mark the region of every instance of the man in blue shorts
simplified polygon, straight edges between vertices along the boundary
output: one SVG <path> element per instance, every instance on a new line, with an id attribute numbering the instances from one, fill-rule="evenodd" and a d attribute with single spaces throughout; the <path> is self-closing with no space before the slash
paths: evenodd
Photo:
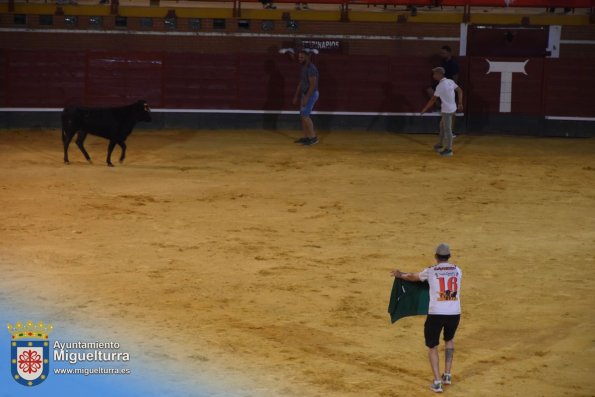
<path id="1" fill-rule="evenodd" d="M 318 87 L 319 77 L 319 73 L 315 65 L 311 63 L 310 54 L 304 50 L 300 50 L 298 54 L 298 62 L 302 65 L 300 82 L 297 87 L 292 103 L 297 104 L 300 100 L 300 112 L 302 128 L 304 136 L 294 142 L 307 146 L 317 144 L 319 140 L 315 133 L 313 123 L 310 115 L 315 104 L 319 97 Z"/>

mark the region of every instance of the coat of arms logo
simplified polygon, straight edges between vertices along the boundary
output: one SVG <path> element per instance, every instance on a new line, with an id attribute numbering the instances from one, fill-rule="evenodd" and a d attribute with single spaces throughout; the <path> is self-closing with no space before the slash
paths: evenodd
<path id="1" fill-rule="evenodd" d="M 31 321 L 28 321 L 24 324 L 19 321 L 14 326 L 8 323 L 7 328 L 11 335 L 11 370 L 13 379 L 20 384 L 27 386 L 36 386 L 43 382 L 47 377 L 49 373 L 49 335 L 54 327 L 50 324 L 44 324 L 43 320 L 35 324 Z"/>

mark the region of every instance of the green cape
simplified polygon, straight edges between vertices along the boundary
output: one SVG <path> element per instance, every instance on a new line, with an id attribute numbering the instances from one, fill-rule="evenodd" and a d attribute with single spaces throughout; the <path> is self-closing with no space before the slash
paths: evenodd
<path id="1" fill-rule="evenodd" d="M 395 323 L 399 319 L 403 317 L 417 315 L 424 315 L 428 313 L 429 303 L 429 284 L 426 282 L 411 282 L 395 278 L 392 289 L 388 309 L 391 319 L 391 323 Z"/>

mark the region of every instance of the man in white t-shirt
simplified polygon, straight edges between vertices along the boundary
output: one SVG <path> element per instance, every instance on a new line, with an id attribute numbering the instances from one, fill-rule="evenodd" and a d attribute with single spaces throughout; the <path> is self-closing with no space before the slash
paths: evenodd
<path id="1" fill-rule="evenodd" d="M 453 137 L 452 130 L 452 126 L 453 118 L 457 110 L 463 111 L 463 91 L 454 81 L 445 77 L 445 70 L 442 66 L 432 69 L 434 79 L 439 82 L 432 97 L 428 102 L 421 112 L 422 115 L 429 109 L 433 107 L 439 97 L 441 101 L 441 117 L 439 142 L 433 147 L 444 157 L 448 157 L 453 155 L 452 146 Z M 456 99 L 458 96 L 458 106 Z M 457 94 L 455 97 L 455 90 Z"/>
<path id="2" fill-rule="evenodd" d="M 425 344 L 429 349 L 429 359 L 434 377 L 431 389 L 436 392 L 443 392 L 442 386 L 451 384 L 451 372 L 454 350 L 454 337 L 459 324 L 461 311 L 460 300 L 460 295 L 462 272 L 457 266 L 448 262 L 450 257 L 450 247 L 443 243 L 437 247 L 435 257 L 437 265 L 426 268 L 418 273 L 403 273 L 397 269 L 391 272 L 392 276 L 411 282 L 420 282 L 427 281 L 429 285 L 429 303 L 428 314 L 424 327 Z M 445 351 L 445 373 L 440 377 L 438 348 L 440 335 L 444 329 Z"/>

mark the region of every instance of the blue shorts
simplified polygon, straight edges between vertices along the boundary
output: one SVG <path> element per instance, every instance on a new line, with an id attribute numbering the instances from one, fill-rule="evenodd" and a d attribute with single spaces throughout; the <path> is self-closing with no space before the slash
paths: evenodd
<path id="1" fill-rule="evenodd" d="M 305 107 L 301 107 L 300 111 L 300 115 L 303 117 L 309 117 L 313 109 L 314 105 L 318 99 L 319 97 L 319 92 L 320 91 L 316 90 L 309 99 Z"/>

